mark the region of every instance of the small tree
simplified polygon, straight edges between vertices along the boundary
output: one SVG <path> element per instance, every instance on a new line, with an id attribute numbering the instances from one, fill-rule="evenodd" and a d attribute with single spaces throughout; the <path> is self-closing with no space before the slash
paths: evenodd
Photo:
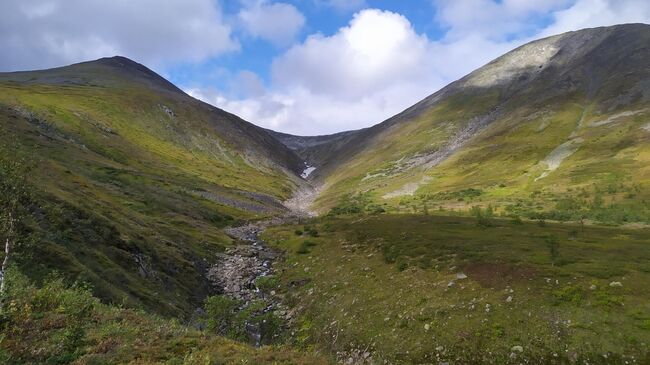
<path id="1" fill-rule="evenodd" d="M 549 250 L 549 251 L 551 258 L 552 265 L 555 266 L 556 263 L 559 256 L 559 242 L 558 238 L 554 235 L 551 235 L 546 238 L 546 244 Z"/>
<path id="2" fill-rule="evenodd" d="M 4 146 L 0 146 L 0 237 L 4 239 L 4 256 L 0 270 L 0 296 L 4 295 L 6 286 L 5 275 L 7 269 L 11 262 L 15 249 L 27 243 L 27 239 L 23 236 L 21 227 L 25 218 L 31 197 L 27 179 L 28 173 L 31 168 L 31 161 L 18 153 L 18 148 L 15 146 L 8 147 Z"/>

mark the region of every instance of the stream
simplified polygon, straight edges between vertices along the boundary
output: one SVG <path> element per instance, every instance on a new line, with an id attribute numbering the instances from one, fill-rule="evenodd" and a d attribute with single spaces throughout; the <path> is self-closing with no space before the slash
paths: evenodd
<path id="1" fill-rule="evenodd" d="M 272 312 L 287 324 L 291 322 L 294 313 L 282 305 L 280 297 L 273 291 L 266 293 L 256 286 L 257 279 L 274 274 L 273 263 L 282 258 L 283 253 L 270 247 L 260 238 L 260 234 L 268 227 L 292 223 L 298 223 L 302 220 L 315 215 L 308 208 L 316 197 L 318 190 L 306 185 L 295 193 L 291 199 L 285 202 L 285 206 L 289 209 L 285 215 L 236 227 L 228 227 L 223 231 L 228 235 L 238 241 L 237 245 L 227 248 L 224 253 L 219 254 L 215 263 L 209 268 L 206 276 L 217 293 L 237 300 L 242 303 L 240 310 L 245 308 L 255 301 L 263 300 L 267 304 L 262 313 Z M 246 330 L 250 343 L 258 347 L 263 344 L 265 336 L 260 325 L 247 322 Z"/>

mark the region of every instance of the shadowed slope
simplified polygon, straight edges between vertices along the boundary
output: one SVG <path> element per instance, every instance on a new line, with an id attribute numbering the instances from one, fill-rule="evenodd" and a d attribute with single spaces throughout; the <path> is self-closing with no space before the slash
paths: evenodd
<path id="1" fill-rule="evenodd" d="M 262 129 L 228 113 L 190 97 L 146 67 L 122 57 L 114 57 L 49 70 L 0 74 L 0 141 L 4 146 L 18 144 L 19 153 L 31 154 L 38 165 L 31 179 L 38 193 L 36 220 L 29 225 L 40 235 L 33 254 L 34 262 L 24 263 L 29 275 L 38 279 L 54 268 L 70 278 L 91 282 L 97 295 L 104 300 L 146 307 L 165 314 L 190 314 L 211 290 L 205 278 L 205 270 L 230 240 L 220 229 L 239 220 L 278 214 L 287 210 L 282 204 L 302 182 L 297 175 L 303 169 L 300 158 Z"/>

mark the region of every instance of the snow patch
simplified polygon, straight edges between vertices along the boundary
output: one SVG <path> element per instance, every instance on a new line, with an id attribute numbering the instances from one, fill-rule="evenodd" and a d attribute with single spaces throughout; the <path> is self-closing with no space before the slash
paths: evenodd
<path id="1" fill-rule="evenodd" d="M 315 169 L 316 171 L 316 167 L 310 166 L 306 166 L 308 167 L 304 169 L 300 176 L 304 179 L 306 179 Z"/>

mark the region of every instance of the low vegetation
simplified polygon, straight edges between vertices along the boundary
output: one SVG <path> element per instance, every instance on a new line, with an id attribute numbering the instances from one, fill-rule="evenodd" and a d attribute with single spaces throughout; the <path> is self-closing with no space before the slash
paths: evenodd
<path id="1" fill-rule="evenodd" d="M 96 298 L 92 296 L 90 288 L 80 284 L 68 286 L 62 278 L 52 277 L 46 280 L 38 287 L 29 283 L 28 279 L 14 270 L 10 270 L 8 277 L 8 291 L 3 298 L 0 316 L 0 363 L 7 364 L 155 364 L 327 364 L 326 360 L 280 346 L 256 348 L 215 335 L 212 330 L 222 325 L 217 319 L 222 311 L 215 311 L 217 301 L 213 299 L 207 301 L 208 311 L 212 316 L 209 322 L 210 331 L 200 331 L 181 324 L 177 321 L 161 318 L 141 311 L 104 305 Z M 227 315 L 224 320 L 231 321 Z"/>
<path id="2" fill-rule="evenodd" d="M 488 210 L 475 208 L 476 217 L 404 215 L 325 217 L 315 220 L 312 225 L 321 232 L 307 252 L 300 251 L 306 242 L 293 234 L 294 226 L 272 228 L 265 233 L 267 240 L 288 253 L 279 280 L 289 303 L 301 310 L 294 344 L 303 348 L 314 347 L 337 354 L 343 362 L 352 357 L 359 363 L 366 360 L 354 356 L 368 352 L 374 360 L 401 364 L 449 362 L 454 363 L 518 364 L 575 363 L 604 364 L 618 363 L 641 364 L 650 362 L 650 331 L 647 324 L 650 317 L 650 296 L 645 288 L 650 284 L 650 232 L 646 229 L 630 229 L 536 222 L 491 217 Z"/>

